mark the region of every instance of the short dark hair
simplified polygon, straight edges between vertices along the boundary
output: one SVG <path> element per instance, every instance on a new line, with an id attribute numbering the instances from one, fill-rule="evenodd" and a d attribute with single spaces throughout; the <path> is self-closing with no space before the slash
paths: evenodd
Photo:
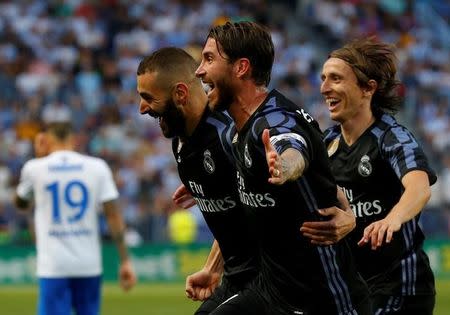
<path id="1" fill-rule="evenodd" d="M 233 62 L 240 58 L 248 58 L 252 67 L 252 78 L 257 85 L 263 85 L 268 86 L 271 78 L 271 73 L 274 60 L 274 48 L 270 32 L 263 26 L 254 22 L 244 21 L 232 23 L 230 21 L 223 25 L 216 26 L 211 29 L 207 37 L 216 40 L 218 51 L 225 53 L 229 62 Z"/>
<path id="2" fill-rule="evenodd" d="M 71 122 L 67 121 L 62 121 L 64 122 L 49 122 L 44 128 L 45 132 L 51 134 L 56 137 L 59 141 L 64 141 L 68 139 L 71 134 L 72 136 L 73 130 L 73 128 Z"/>
<path id="3" fill-rule="evenodd" d="M 329 58 L 338 58 L 343 60 L 351 67 L 357 78 L 359 87 L 368 87 L 368 81 L 372 79 L 376 81 L 378 85 L 371 102 L 371 109 L 374 114 L 380 114 L 384 112 L 393 113 L 397 112 L 403 101 L 403 97 L 399 95 L 398 87 L 402 84 L 396 78 L 397 69 L 395 64 L 396 58 L 393 45 L 378 41 L 373 37 L 356 39 L 330 53 Z"/>
<path id="4" fill-rule="evenodd" d="M 189 81 L 193 78 L 195 78 L 195 72 L 198 66 L 197 61 L 192 56 L 182 49 L 175 47 L 166 47 L 155 51 L 150 55 L 143 58 L 140 63 L 137 70 L 137 76 L 147 73 L 156 72 L 158 73 L 158 85 L 163 88 L 167 88 L 174 84 L 176 80 L 182 80 Z"/>

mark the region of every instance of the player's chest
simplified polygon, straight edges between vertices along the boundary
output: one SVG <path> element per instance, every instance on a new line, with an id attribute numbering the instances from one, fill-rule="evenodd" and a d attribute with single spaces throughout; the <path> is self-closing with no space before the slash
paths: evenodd
<path id="1" fill-rule="evenodd" d="M 235 181 L 234 171 L 234 167 L 229 156 L 224 151 L 219 141 L 218 141 L 213 141 L 206 145 L 192 147 L 186 146 L 174 152 L 179 174 L 183 182 L 194 182 L 204 187 L 217 187 L 220 182 L 225 186 L 229 183 Z"/>
<path id="2" fill-rule="evenodd" d="M 376 141 L 370 138 L 353 144 L 352 146 L 346 145 L 344 141 L 340 139 L 337 147 L 331 148 L 332 144 L 328 147 L 328 151 L 330 158 L 332 172 L 338 183 L 343 184 L 346 186 L 358 187 L 362 189 L 367 189 L 367 187 L 372 187 L 383 184 L 386 180 L 394 175 L 392 170 L 389 164 L 381 154 Z"/>

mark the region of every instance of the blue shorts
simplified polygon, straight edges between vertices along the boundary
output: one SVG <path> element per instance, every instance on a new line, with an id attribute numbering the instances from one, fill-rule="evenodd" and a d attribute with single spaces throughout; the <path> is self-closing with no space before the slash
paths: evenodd
<path id="1" fill-rule="evenodd" d="M 72 310 L 78 315 L 96 315 L 100 314 L 101 289 L 101 276 L 96 276 L 92 277 L 79 277 L 57 278 L 39 278 L 39 287 L 40 289 L 38 303 L 38 315 L 53 315 L 72 314 Z"/>

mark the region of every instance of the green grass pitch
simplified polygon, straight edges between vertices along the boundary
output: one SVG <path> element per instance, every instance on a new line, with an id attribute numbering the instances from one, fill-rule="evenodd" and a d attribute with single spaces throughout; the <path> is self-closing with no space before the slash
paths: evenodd
<path id="1" fill-rule="evenodd" d="M 187 299 L 184 294 L 184 284 L 138 284 L 130 293 L 124 293 L 114 284 L 105 284 L 103 290 L 102 315 L 121 315 L 125 314 L 136 315 L 187 315 L 192 314 L 200 302 L 193 302 Z M 37 294 L 37 286 L 18 286 L 0 286 L 0 313 L 3 315 L 31 315 L 35 314 Z M 437 301 L 434 315 L 446 315 L 450 314 L 450 280 L 439 280 L 437 283 Z"/>

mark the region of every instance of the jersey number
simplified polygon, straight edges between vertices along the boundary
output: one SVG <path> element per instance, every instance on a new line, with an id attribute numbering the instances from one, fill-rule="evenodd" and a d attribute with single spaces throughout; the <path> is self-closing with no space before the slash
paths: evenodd
<path id="1" fill-rule="evenodd" d="M 296 110 L 297 113 L 302 115 L 305 120 L 309 123 L 310 123 L 314 120 L 312 116 L 303 109 L 302 108 L 300 112 L 300 110 Z"/>
<path id="2" fill-rule="evenodd" d="M 88 191 L 86 185 L 80 181 L 75 180 L 68 182 L 66 186 L 60 188 L 60 182 L 54 182 L 45 187 L 50 192 L 52 199 L 53 206 L 52 213 L 53 223 L 61 223 L 61 218 L 60 201 L 72 209 L 77 210 L 74 214 L 67 219 L 69 223 L 73 223 L 79 221 L 84 215 L 87 208 L 88 202 Z"/>

